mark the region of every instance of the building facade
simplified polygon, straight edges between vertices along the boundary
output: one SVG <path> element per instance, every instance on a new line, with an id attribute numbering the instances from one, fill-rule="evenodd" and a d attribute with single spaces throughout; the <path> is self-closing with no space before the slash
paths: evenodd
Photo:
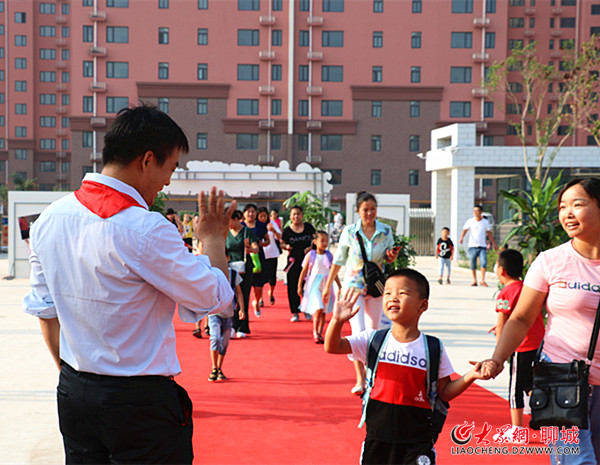
<path id="1" fill-rule="evenodd" d="M 182 160 L 216 160 L 232 163 L 276 165 L 286 159 L 292 168 L 304 161 L 332 174 L 331 203 L 345 203 L 345 192 L 410 193 L 412 207 L 431 205 L 431 179 L 419 154 L 430 150 L 430 130 L 453 123 L 476 122 L 478 145 L 517 145 L 519 139 L 507 133 L 507 117 L 480 87 L 488 65 L 507 56 L 515 45 L 537 40 L 539 55 L 558 65 L 564 41 L 582 42 L 600 30 L 600 0 L 336 0 L 0 0 L 0 183 L 10 183 L 10 174 L 37 180 L 40 190 L 77 189 L 84 173 L 101 169 L 102 136 L 120 108 L 142 102 L 152 103 L 167 112 L 185 129 L 192 150 Z M 493 185 L 482 178 L 476 188 L 480 200 L 493 201 Z M 575 134 L 574 145 L 587 145 L 585 137 Z"/>

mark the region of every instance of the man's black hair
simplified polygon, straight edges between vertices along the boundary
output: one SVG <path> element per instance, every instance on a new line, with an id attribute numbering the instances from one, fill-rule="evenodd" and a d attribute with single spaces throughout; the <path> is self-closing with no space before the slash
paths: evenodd
<path id="1" fill-rule="evenodd" d="M 422 274 L 416 270 L 409 268 L 399 268 L 390 273 L 385 282 L 391 278 L 396 277 L 405 277 L 415 282 L 417 285 L 420 299 L 429 299 L 430 288 L 429 283 L 426 277 Z"/>
<path id="2" fill-rule="evenodd" d="M 189 152 L 188 140 L 181 128 L 165 113 L 150 105 L 141 105 L 137 107 L 121 109 L 104 138 L 103 159 L 104 165 L 113 163 L 125 166 L 129 165 L 133 160 L 149 151 L 153 152 L 159 164 L 164 164 L 167 158 L 174 150 L 178 149 L 185 153 Z"/>
<path id="3" fill-rule="evenodd" d="M 514 279 L 521 279 L 523 272 L 523 258 L 522 254 L 518 251 L 514 249 L 506 249 L 499 252 L 497 264 L 503 268 L 506 271 L 507 275 Z"/>

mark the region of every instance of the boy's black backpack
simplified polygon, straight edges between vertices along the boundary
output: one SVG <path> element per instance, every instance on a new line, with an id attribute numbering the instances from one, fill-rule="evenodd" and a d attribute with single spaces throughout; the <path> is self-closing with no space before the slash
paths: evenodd
<path id="1" fill-rule="evenodd" d="M 440 340 L 433 336 L 425 335 L 426 344 L 425 348 L 427 363 L 427 394 L 432 411 L 433 443 L 436 442 L 445 422 L 448 412 L 449 404 L 440 399 L 437 393 L 437 384 L 442 353 Z M 373 385 L 381 351 L 391 333 L 391 329 L 383 329 L 373 332 L 371 337 L 367 351 L 366 378 L 367 385 L 363 397 L 363 411 L 359 427 L 362 427 L 366 418 L 366 412 L 371 390 Z"/>

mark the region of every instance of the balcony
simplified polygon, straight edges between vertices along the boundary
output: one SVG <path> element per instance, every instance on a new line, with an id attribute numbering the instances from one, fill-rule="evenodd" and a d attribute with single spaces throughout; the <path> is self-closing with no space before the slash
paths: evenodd
<path id="1" fill-rule="evenodd" d="M 312 166 L 319 165 L 322 163 L 322 157 L 321 155 L 317 155 L 313 154 L 311 155 L 306 157 L 306 162 L 312 165 Z"/>
<path id="2" fill-rule="evenodd" d="M 66 83 L 57 83 L 55 87 L 57 92 L 66 92 L 68 89 L 68 87 Z"/>
<path id="3" fill-rule="evenodd" d="M 483 131 L 487 130 L 488 126 L 488 123 L 484 121 L 480 121 L 476 122 L 476 131 Z"/>
<path id="4" fill-rule="evenodd" d="M 310 61 L 322 61 L 323 59 L 323 52 L 319 51 L 311 51 L 307 52 L 307 59 Z"/>
<path id="5" fill-rule="evenodd" d="M 107 87 L 106 83 L 104 82 L 91 82 L 89 86 L 89 90 L 93 92 L 105 92 Z"/>
<path id="6" fill-rule="evenodd" d="M 90 120 L 90 126 L 95 127 L 105 127 L 106 125 L 106 119 L 105 117 L 101 117 L 95 116 L 97 117 L 91 117 Z"/>
<path id="7" fill-rule="evenodd" d="M 477 88 L 473 88 L 472 91 L 472 95 L 475 97 L 481 97 L 479 98 L 485 97 L 489 95 L 489 89 L 484 87 L 479 87 Z"/>
<path id="8" fill-rule="evenodd" d="M 485 52 L 476 52 L 478 53 L 473 53 L 472 57 L 473 61 L 481 63 L 481 62 L 485 62 L 489 61 L 489 53 Z"/>
<path id="9" fill-rule="evenodd" d="M 65 24 L 68 22 L 68 18 L 65 16 L 60 15 L 55 17 L 55 20 L 57 24 Z"/>
<path id="10" fill-rule="evenodd" d="M 275 51 L 269 50 L 263 50 L 259 51 L 259 59 L 265 61 L 271 61 L 275 59 Z"/>
<path id="11" fill-rule="evenodd" d="M 552 30 L 551 33 L 550 33 L 552 37 L 560 37 L 562 35 L 562 31 L 559 29 L 556 29 Z"/>
<path id="12" fill-rule="evenodd" d="M 275 87 L 271 85 L 260 85 L 259 88 L 259 94 L 262 95 L 274 95 L 275 93 Z"/>
<path id="13" fill-rule="evenodd" d="M 479 17 L 473 19 L 473 23 L 474 27 L 480 28 L 483 27 L 488 27 L 490 24 L 490 18 L 488 17 Z"/>
<path id="14" fill-rule="evenodd" d="M 57 128 L 55 132 L 57 137 L 63 137 L 67 136 L 68 132 L 67 129 L 63 128 Z"/>
<path id="15" fill-rule="evenodd" d="M 59 61 L 55 62 L 56 69 L 66 69 L 68 66 L 68 62 L 64 61 Z"/>
<path id="16" fill-rule="evenodd" d="M 562 57 L 562 52 L 559 50 L 554 50 L 550 52 L 550 57 L 553 58 L 558 58 Z"/>
<path id="17" fill-rule="evenodd" d="M 317 27 L 321 27 L 323 24 L 323 17 L 321 16 L 310 16 L 307 18 L 307 22 L 308 26 Z"/>
<path id="18" fill-rule="evenodd" d="M 323 91 L 323 87 L 321 86 L 308 86 L 306 89 L 307 94 L 311 96 L 318 96 L 322 95 Z"/>
<path id="19" fill-rule="evenodd" d="M 527 16 L 532 16 L 536 14 L 536 8 L 534 7 L 529 6 L 524 9 L 524 14 Z"/>
<path id="20" fill-rule="evenodd" d="M 62 106 L 59 106 L 55 107 L 55 113 L 61 115 L 67 114 L 68 110 L 67 107 Z"/>
<path id="21" fill-rule="evenodd" d="M 65 152 L 60 151 L 56 153 L 56 158 L 60 160 L 63 160 L 67 158 L 67 153 Z"/>
<path id="22" fill-rule="evenodd" d="M 551 9 L 551 14 L 554 15 L 561 15 L 562 13 L 562 8 L 560 7 L 555 7 Z"/>
<path id="23" fill-rule="evenodd" d="M 102 22 L 106 21 L 107 17 L 106 12 L 102 11 L 93 11 L 91 12 L 90 13 L 90 19 L 95 22 Z"/>
<path id="24" fill-rule="evenodd" d="M 56 174 L 56 181 L 59 182 L 66 182 L 67 180 L 67 175 L 63 173 L 59 173 L 61 174 Z"/>
<path id="25" fill-rule="evenodd" d="M 68 40 L 65 38 L 57 38 L 55 41 L 56 46 L 59 47 L 64 47 L 68 45 Z"/>
<path id="26" fill-rule="evenodd" d="M 268 120 L 259 120 L 258 124 L 259 128 L 260 129 L 265 130 L 269 130 L 274 128 L 275 126 L 275 121 L 270 119 Z"/>
<path id="27" fill-rule="evenodd" d="M 89 54 L 92 56 L 101 57 L 105 57 L 107 52 L 107 51 L 106 47 L 91 46 L 89 49 Z"/>
<path id="28" fill-rule="evenodd" d="M 259 23 L 264 26 L 272 26 L 276 23 L 276 19 L 275 16 L 271 15 L 261 15 L 259 18 Z"/>
<path id="29" fill-rule="evenodd" d="M 275 165 L 275 161 L 273 156 L 268 154 L 260 154 L 262 155 L 258 155 L 258 161 L 260 165 Z"/>
<path id="30" fill-rule="evenodd" d="M 529 37 L 529 38 L 534 36 L 535 34 L 535 30 L 531 29 L 525 29 L 523 33 L 525 37 Z"/>
<path id="31" fill-rule="evenodd" d="M 318 120 L 310 120 L 306 121 L 306 128 L 310 131 L 318 131 L 322 129 L 322 122 Z"/>
<path id="32" fill-rule="evenodd" d="M 90 153 L 90 161 L 93 162 L 101 162 L 102 160 L 102 153 L 98 152 L 94 152 Z"/>

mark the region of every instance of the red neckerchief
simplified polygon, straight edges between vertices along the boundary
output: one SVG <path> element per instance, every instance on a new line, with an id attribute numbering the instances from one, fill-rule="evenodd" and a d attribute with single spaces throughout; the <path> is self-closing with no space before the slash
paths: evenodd
<path id="1" fill-rule="evenodd" d="M 131 206 L 135 206 L 143 208 L 135 199 L 128 195 L 106 185 L 92 181 L 83 181 L 80 189 L 76 190 L 74 193 L 79 202 L 91 211 L 102 218 L 108 218 Z"/>

